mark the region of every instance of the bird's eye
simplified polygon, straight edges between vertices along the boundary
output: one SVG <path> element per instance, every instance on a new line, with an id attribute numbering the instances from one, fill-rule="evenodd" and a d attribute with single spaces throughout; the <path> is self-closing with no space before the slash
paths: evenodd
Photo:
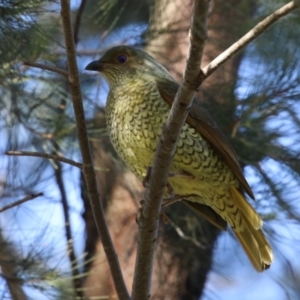
<path id="1" fill-rule="evenodd" d="M 125 55 L 119 55 L 117 59 L 119 63 L 123 64 L 124 63 L 127 61 L 127 56 Z"/>

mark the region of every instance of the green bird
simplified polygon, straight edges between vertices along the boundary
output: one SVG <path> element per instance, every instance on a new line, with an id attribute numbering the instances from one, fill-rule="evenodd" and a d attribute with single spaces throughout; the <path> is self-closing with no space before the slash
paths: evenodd
<path id="1" fill-rule="evenodd" d="M 185 124 L 180 135 L 170 172 L 173 175 L 168 178 L 168 183 L 176 197 L 189 195 L 185 202 L 218 228 L 225 230 L 229 224 L 256 270 L 260 272 L 269 268 L 273 260 L 272 250 L 261 229 L 262 225 L 261 218 L 245 198 L 245 193 L 254 199 L 253 193 L 251 189 L 243 175 L 235 152 L 206 110 L 194 99 L 193 103 Z M 147 173 L 147 168 L 151 165 L 157 144 L 179 86 L 166 69 L 147 53 L 141 50 L 128 46 L 117 46 L 110 49 L 99 59 L 88 64 L 85 69 L 100 72 L 106 79 L 110 87 L 106 106 L 107 128 L 111 141 L 119 155 L 139 179 L 143 180 Z"/>

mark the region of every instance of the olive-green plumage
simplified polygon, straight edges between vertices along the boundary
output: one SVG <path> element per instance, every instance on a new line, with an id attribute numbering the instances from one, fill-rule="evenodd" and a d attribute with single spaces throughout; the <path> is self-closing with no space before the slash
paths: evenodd
<path id="1" fill-rule="evenodd" d="M 169 183 L 175 195 L 193 195 L 187 198 L 192 208 L 197 209 L 199 213 L 221 229 L 225 229 L 227 222 L 233 230 L 253 265 L 258 271 L 262 271 L 271 265 L 273 256 L 271 248 L 261 230 L 262 222 L 259 216 L 246 200 L 243 193 L 247 193 L 253 198 L 251 189 L 243 176 L 234 151 L 209 115 L 195 100 L 189 115 L 180 135 L 170 172 Z M 114 147 L 127 165 L 141 180 L 146 176 L 147 169 L 151 164 L 156 146 L 176 93 L 178 85 L 164 67 L 157 62 L 145 52 L 128 46 L 119 46 L 109 49 L 100 60 L 90 63 L 85 69 L 101 72 L 108 82 L 110 87 L 106 109 L 108 132 Z"/>

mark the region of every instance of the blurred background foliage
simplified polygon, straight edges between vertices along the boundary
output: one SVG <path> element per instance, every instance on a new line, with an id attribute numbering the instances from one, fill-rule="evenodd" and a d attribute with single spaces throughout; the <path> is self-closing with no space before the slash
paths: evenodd
<path id="1" fill-rule="evenodd" d="M 4 152 L 10 150 L 34 151 L 64 156 L 80 162 L 75 123 L 67 80 L 59 74 L 27 66 L 24 62 L 36 62 L 67 69 L 65 49 L 63 42 L 59 1 L 2 0 L 0 4 L 0 86 L 1 208 L 27 195 L 43 192 L 43 196 L 1 213 L 0 218 L 0 299 L 103 299 L 114 293 L 92 217 L 80 172 L 73 167 L 55 161 L 38 158 L 5 156 Z M 208 109 L 234 146 L 257 200 L 253 204 L 265 220 L 265 230 L 275 250 L 275 261 L 270 271 L 260 274 L 255 273 L 229 232 L 221 233 L 178 202 L 165 211 L 170 222 L 161 226 L 153 283 L 152 299 L 268 299 L 299 299 L 300 211 L 299 207 L 300 141 L 300 50 L 299 45 L 300 12 L 296 11 L 276 24 L 206 81 L 199 95 L 204 106 Z M 89 132 L 102 198 L 104 202 L 111 232 L 116 243 L 126 282 L 130 289 L 135 251 L 136 233 L 135 214 L 141 198 L 142 186 L 118 159 L 108 140 L 103 109 L 108 88 L 103 78 L 83 72 L 85 65 L 103 54 L 106 49 L 116 44 L 129 44 L 146 49 L 165 65 L 176 78 L 180 81 L 187 49 L 189 19 L 192 1 L 160 0 L 71 0 L 74 32 Z M 289 1 L 228 1 L 214 0 L 209 17 L 209 36 L 204 56 L 204 65 L 224 50 L 264 17 Z"/>

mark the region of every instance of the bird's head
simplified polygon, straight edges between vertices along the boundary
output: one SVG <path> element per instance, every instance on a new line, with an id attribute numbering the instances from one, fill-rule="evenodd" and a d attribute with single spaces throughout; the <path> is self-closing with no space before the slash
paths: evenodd
<path id="1" fill-rule="evenodd" d="M 145 52 L 139 49 L 129 46 L 125 46 L 116 46 L 110 49 L 98 60 L 92 62 L 87 65 L 85 69 L 88 70 L 101 72 L 102 74 L 107 80 L 110 85 L 112 85 L 124 82 L 124 79 L 131 78 L 136 75 L 145 77 L 164 78 L 168 79 L 173 80 L 171 76 L 166 69 L 151 56 Z"/>

